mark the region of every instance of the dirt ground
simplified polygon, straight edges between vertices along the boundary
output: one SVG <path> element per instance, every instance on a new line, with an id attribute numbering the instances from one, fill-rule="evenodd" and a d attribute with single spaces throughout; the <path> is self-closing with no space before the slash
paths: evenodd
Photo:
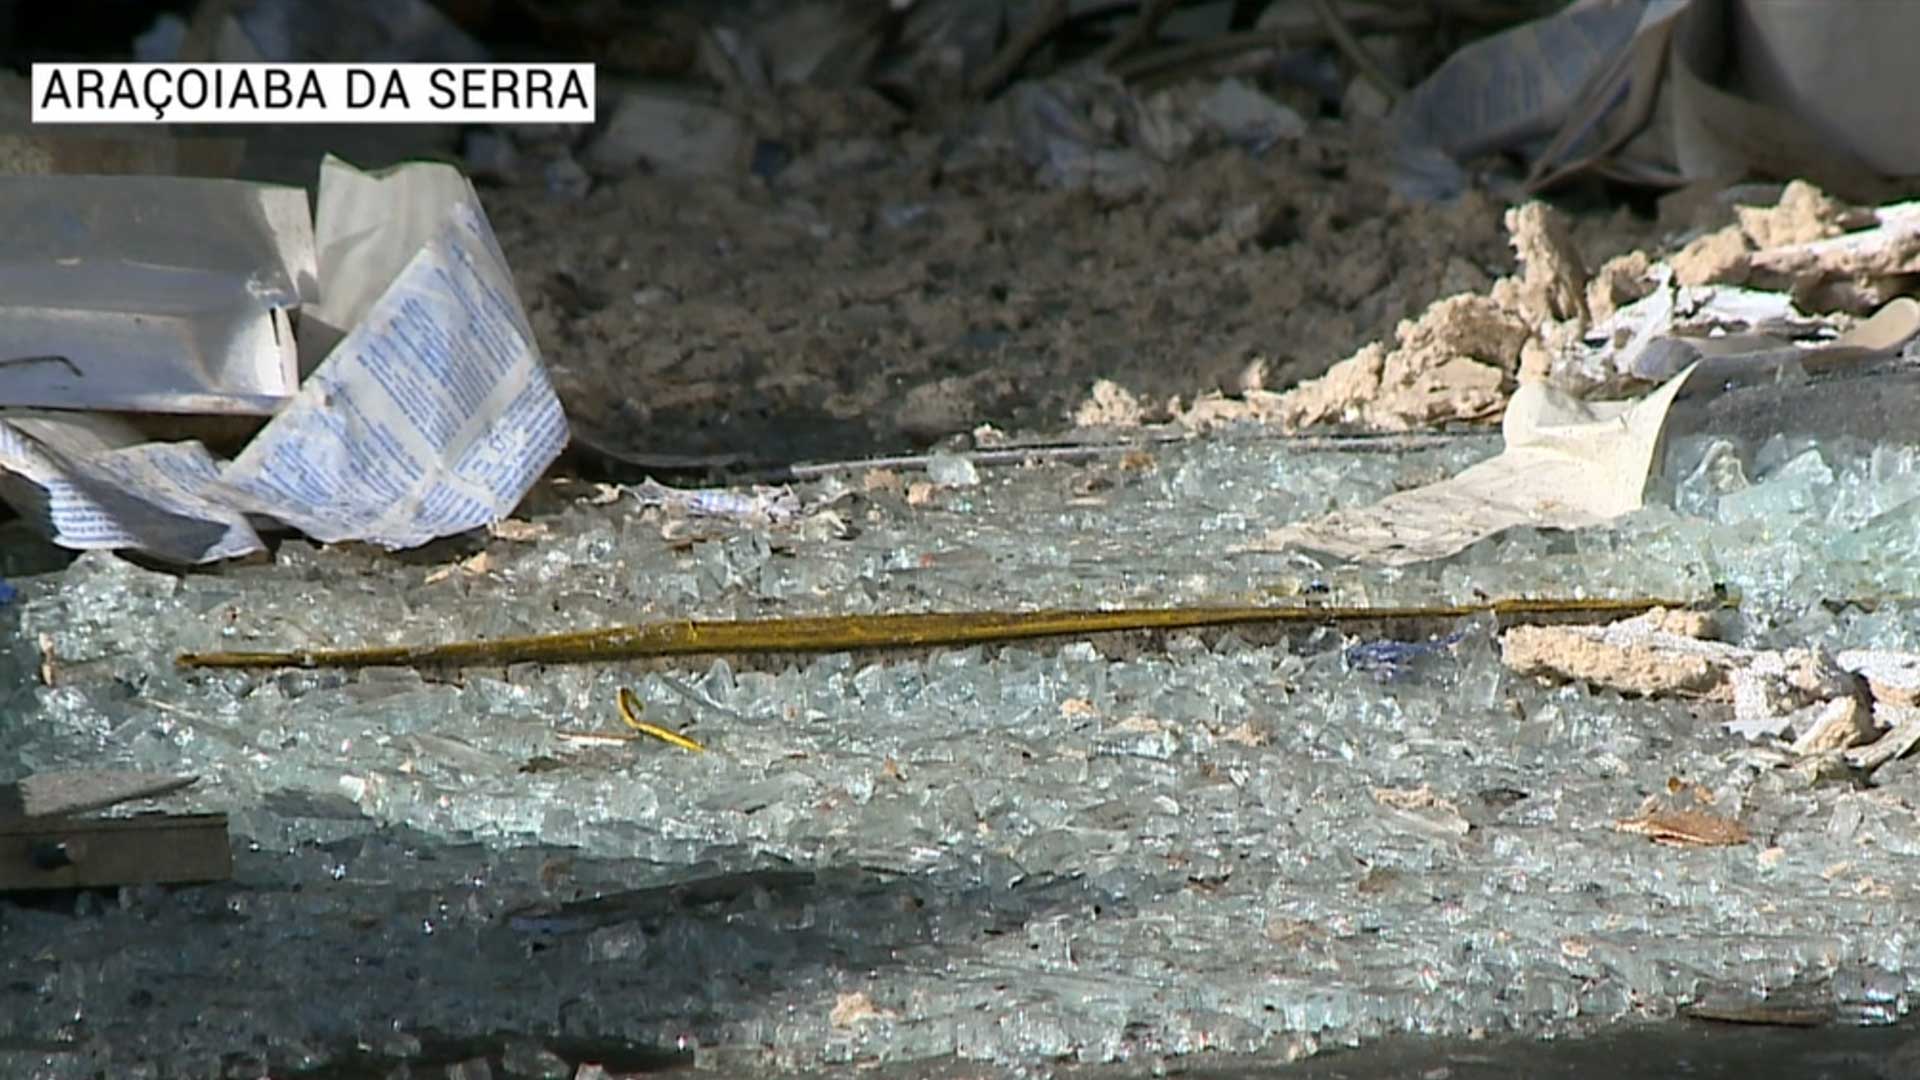
<path id="1" fill-rule="evenodd" d="M 1162 190 L 1119 203 L 1039 186 L 1017 160 L 960 163 L 950 138 L 915 132 L 827 139 L 773 179 L 717 182 L 634 175 L 570 203 L 535 188 L 492 189 L 485 198 L 580 442 L 666 463 L 769 465 L 917 448 L 988 422 L 1009 431 L 1057 431 L 1097 378 L 1108 378 L 1155 404 L 1217 390 L 1280 389 L 1322 371 L 1442 296 L 1484 289 L 1513 265 L 1498 203 L 1475 195 L 1450 205 L 1410 205 L 1389 193 L 1377 164 L 1348 129 L 1332 126 L 1258 157 L 1227 148 L 1172 166 Z M 1586 216 L 1577 233 L 1593 264 L 1640 241 L 1650 226 L 1621 211 Z"/>

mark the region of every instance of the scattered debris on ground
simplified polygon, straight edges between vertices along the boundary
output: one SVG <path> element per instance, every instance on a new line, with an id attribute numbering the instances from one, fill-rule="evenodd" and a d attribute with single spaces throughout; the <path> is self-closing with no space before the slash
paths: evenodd
<path id="1" fill-rule="evenodd" d="M 378 4 L 326 21 L 284 0 L 212 1 L 158 20 L 131 46 L 142 60 L 482 59 L 506 49 L 593 57 L 607 91 L 595 125 L 324 133 L 342 160 L 440 159 L 390 176 L 327 165 L 298 131 L 145 139 L 13 131 L 21 80 L 0 73 L 0 173 L 58 203 L 75 172 L 287 177 L 318 192 L 314 234 L 250 263 L 252 389 L 221 365 L 178 364 L 166 392 L 255 400 L 238 421 L 140 415 L 141 400 L 75 399 L 75 349 L 40 344 L 0 359 L 0 490 L 20 511 L 0 532 L 0 752 L 21 772 L 0 810 L 5 903 L 0 1071 L 203 1074 L 352 1068 L 587 1079 L 665 1069 L 926 1075 L 927 1061 L 1161 1070 L 1202 1053 L 1290 1060 L 1394 1036 L 1567 1035 L 1654 1016 L 1892 1025 L 1920 980 L 1920 946 L 1888 912 L 1913 891 L 1920 780 L 1920 449 L 1915 443 L 1920 203 L 1900 201 L 1899 95 L 1851 93 L 1840 124 L 1798 74 L 1699 49 L 1712 4 L 972 3 L 621 6 L 571 0 Z M 487 466 L 424 497 L 440 524 L 408 529 L 365 469 L 310 514 L 233 494 L 209 453 L 297 418 L 312 437 L 269 463 L 302 477 L 361 385 L 319 362 L 334 337 L 352 343 L 395 275 L 446 231 L 469 237 L 519 380 L 429 424 Z M 420 179 L 431 214 L 375 227 L 397 177 Z M 137 471 L 110 446 L 138 436 L 176 453 Z M 138 542 L 85 530 L 137 508 Z M 1 313 L 58 307 L 54 293 L 19 293 Z M 96 407 L 85 425 L 22 407 Z"/>
<path id="2" fill-rule="evenodd" d="M 1501 635 L 1502 660 L 1518 674 L 1548 679 L 1581 680 L 1629 694 L 1678 697 L 1732 706 L 1727 730 L 1752 740 L 1774 740 L 1800 755 L 1845 751 L 1849 763 L 1878 765 L 1906 753 L 1913 744 L 1914 691 L 1920 654 L 1878 650 L 1845 650 L 1832 657 L 1817 649 L 1754 650 L 1711 640 L 1709 619 L 1702 613 L 1657 611 L 1602 627 L 1572 626 L 1519 626 Z"/>

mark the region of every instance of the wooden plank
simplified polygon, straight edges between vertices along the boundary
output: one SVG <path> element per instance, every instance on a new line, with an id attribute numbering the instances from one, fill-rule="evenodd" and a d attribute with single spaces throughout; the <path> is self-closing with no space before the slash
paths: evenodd
<path id="1" fill-rule="evenodd" d="M 200 882 L 229 879 L 233 866 L 225 814 L 191 815 L 151 815 L 107 819 L 42 818 L 0 822 L 0 891 Z"/>

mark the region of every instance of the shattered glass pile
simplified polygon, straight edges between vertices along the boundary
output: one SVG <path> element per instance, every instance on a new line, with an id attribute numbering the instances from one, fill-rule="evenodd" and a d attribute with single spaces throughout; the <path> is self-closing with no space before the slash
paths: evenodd
<path id="1" fill-rule="evenodd" d="M 1294 453 L 1273 442 L 1218 440 L 1159 449 L 1154 460 L 996 470 L 909 502 L 895 485 L 807 486 L 803 502 L 830 502 L 835 528 L 670 521 L 625 504 L 568 506 L 537 543 L 490 542 L 483 565 L 447 566 L 288 542 L 273 564 L 177 578 L 100 556 L 20 581 L 0 661 L 0 756 L 30 769 L 126 767 L 202 775 L 172 807 L 228 811 L 241 847 L 232 884 L 83 898 L 84 912 L 0 907 L 0 1046 L 0 1062 L 68 1062 L 74 1074 L 141 1057 L 218 1070 L 236 1048 L 285 1070 L 366 1054 L 407 1061 L 441 1038 L 510 1033 L 533 1076 L 586 1040 L 625 1042 L 724 1069 L 920 1059 L 1139 1061 L 1208 1049 L 1289 1056 L 1399 1033 L 1550 1032 L 1669 1015 L 1698 998 L 1817 985 L 1846 1017 L 1877 1023 L 1904 1013 L 1920 958 L 1903 912 L 1920 884 L 1917 766 L 1895 760 L 1867 786 L 1814 785 L 1725 731 L 1712 707 L 1519 681 L 1501 669 L 1490 620 L 1466 619 L 1420 649 L 1321 633 L 1279 644 L 1173 635 L 1161 651 L 1080 642 L 899 657 L 477 669 L 450 680 L 405 670 L 190 673 L 174 669 L 175 652 L 423 641 L 571 629 L 659 618 L 1241 601 L 1411 605 L 1508 595 L 1704 598 L 1719 584 L 1741 597 L 1742 640 L 1915 648 L 1920 628 L 1910 597 L 1920 582 L 1920 456 L 1910 447 L 1832 456 L 1816 447 L 1696 448 L 1670 499 L 1589 534 L 1509 533 L 1435 565 L 1386 572 L 1254 549 L 1267 528 L 1448 475 L 1496 448 L 1476 438 L 1402 455 Z M 1614 830 L 1678 777 L 1753 831 L 1747 846 L 1675 850 Z M 650 720 L 701 738 L 710 753 L 621 741 L 614 694 L 635 688 Z"/>

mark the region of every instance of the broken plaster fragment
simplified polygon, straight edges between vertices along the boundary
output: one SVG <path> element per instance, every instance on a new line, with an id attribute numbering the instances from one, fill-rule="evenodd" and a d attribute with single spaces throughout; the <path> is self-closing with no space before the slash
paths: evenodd
<path id="1" fill-rule="evenodd" d="M 1864 230 L 1756 251 L 1750 256 L 1755 284 L 1790 291 L 1801 308 L 1810 311 L 1846 310 L 1863 314 L 1906 292 L 1906 276 L 1920 272 L 1920 201 L 1882 206 L 1877 211 L 1877 225 Z"/>
<path id="2" fill-rule="evenodd" d="M 1724 673 L 1706 657 L 1662 648 L 1653 641 L 1611 642 L 1601 637 L 1571 633 L 1572 627 L 1518 626 L 1501 636 L 1502 661 L 1518 674 L 1559 680 L 1576 679 L 1648 696 L 1679 694 L 1705 697 L 1720 689 Z"/>
<path id="3" fill-rule="evenodd" d="M 1875 702 L 1904 707 L 1920 706 L 1920 654 L 1885 650 L 1845 650 L 1834 658 L 1841 668 L 1864 677 Z"/>
<path id="4" fill-rule="evenodd" d="M 1576 343 L 1589 321 L 1586 267 L 1569 237 L 1564 217 L 1544 203 L 1532 202 L 1508 211 L 1505 221 L 1522 273 L 1493 283 L 1490 295 L 1463 292 L 1433 303 L 1418 319 L 1400 322 L 1393 347 L 1371 342 L 1318 379 L 1306 381 L 1277 400 L 1271 409 L 1286 429 L 1297 430 L 1319 424 L 1348 423 L 1378 431 L 1404 431 L 1451 422 L 1489 420 L 1503 411 L 1516 375 L 1537 380 L 1549 372 L 1554 357 Z"/>
<path id="5" fill-rule="evenodd" d="M 1757 250 L 1808 242 L 1840 235 L 1849 228 L 1873 223 L 1869 211 L 1864 222 L 1848 206 L 1828 196 L 1817 187 L 1803 180 L 1795 180 L 1787 184 L 1774 207 L 1734 206 L 1739 225 Z"/>
<path id="6" fill-rule="evenodd" d="M 1144 422 L 1145 411 L 1136 396 L 1112 380 L 1100 379 L 1094 383 L 1090 396 L 1073 411 L 1071 419 L 1075 428 L 1127 428 L 1138 427 Z"/>
<path id="7" fill-rule="evenodd" d="M 835 1028 L 848 1028 L 867 1021 L 898 1018 L 896 1012 L 876 1007 L 866 993 L 858 991 L 838 994 L 829 1015 L 829 1022 Z"/>
<path id="8" fill-rule="evenodd" d="M 1587 308 L 1591 319 L 1596 322 L 1605 320 L 1622 307 L 1649 296 L 1656 286 L 1652 271 L 1652 261 L 1644 251 L 1636 250 L 1609 260 L 1602 265 L 1589 280 L 1587 288 Z"/>
<path id="9" fill-rule="evenodd" d="M 1656 607 L 1644 613 L 1620 622 L 1635 625 L 1644 625 L 1652 631 L 1704 640 L 1714 638 L 1713 616 L 1707 611 L 1682 608 L 1674 609 Z"/>
<path id="10" fill-rule="evenodd" d="M 1675 279 L 1680 285 L 1689 287 L 1716 284 L 1740 285 L 1747 281 L 1752 268 L 1751 249 L 1746 235 L 1738 225 L 1731 225 L 1699 237 L 1689 243 L 1670 259 Z"/>
<path id="11" fill-rule="evenodd" d="M 1876 734 L 1870 711 L 1855 697 L 1841 697 L 1828 700 L 1822 705 L 1808 707 L 1814 711 L 1809 723 L 1804 724 L 1804 732 L 1791 746 L 1792 753 L 1803 756 L 1811 756 L 1839 750 L 1846 750 L 1867 742 Z"/>
<path id="12" fill-rule="evenodd" d="M 1516 277 L 1504 279 L 1495 285 L 1494 298 L 1537 328 L 1547 324 L 1572 320 L 1584 326 L 1588 319 L 1586 268 L 1570 237 L 1565 217 L 1545 204 L 1535 201 L 1507 210 L 1504 221 L 1522 272 Z"/>
<path id="13" fill-rule="evenodd" d="M 1807 706 L 1843 698 L 1861 698 L 1858 679 L 1838 667 L 1830 656 L 1816 649 L 1794 648 L 1775 651 L 1739 650 L 1726 674 L 1736 715 L 1730 729 L 1749 737 L 1762 732 L 1779 735 L 1788 730 L 1797 712 Z"/>
<path id="14" fill-rule="evenodd" d="M 1505 405 L 1510 375 L 1518 369 L 1522 347 L 1532 333 L 1524 320 L 1489 297 L 1466 294 L 1439 300 L 1416 320 L 1402 321 L 1396 332 L 1397 345 L 1390 351 L 1377 342 L 1366 346 L 1318 379 L 1306 381 L 1280 399 L 1276 412 L 1290 431 L 1325 423 L 1354 423 L 1378 431 L 1404 431 L 1460 420 L 1483 420 L 1498 415 Z"/>
<path id="15" fill-rule="evenodd" d="M 1846 751 L 1844 756 L 1848 764 L 1864 771 L 1870 771 L 1889 761 L 1902 757 L 1920 743 L 1920 708 L 1882 705 L 1875 706 L 1874 713 L 1876 723 L 1890 730 L 1875 742 Z"/>
<path id="16" fill-rule="evenodd" d="M 1799 741 L 1817 751 L 1846 736 L 1848 719 L 1833 702 L 1865 703 L 1859 679 L 1818 649 L 1754 650 L 1700 639 L 1692 633 L 1706 628 L 1696 619 L 1676 619 L 1677 613 L 1657 611 L 1602 627 L 1571 626 L 1515 627 L 1501 637 L 1503 661 L 1517 673 L 1550 679 L 1585 681 L 1624 692 L 1649 696 L 1680 694 L 1733 704 L 1734 716 L 1728 729 L 1747 738 L 1784 737 L 1800 729 Z"/>

